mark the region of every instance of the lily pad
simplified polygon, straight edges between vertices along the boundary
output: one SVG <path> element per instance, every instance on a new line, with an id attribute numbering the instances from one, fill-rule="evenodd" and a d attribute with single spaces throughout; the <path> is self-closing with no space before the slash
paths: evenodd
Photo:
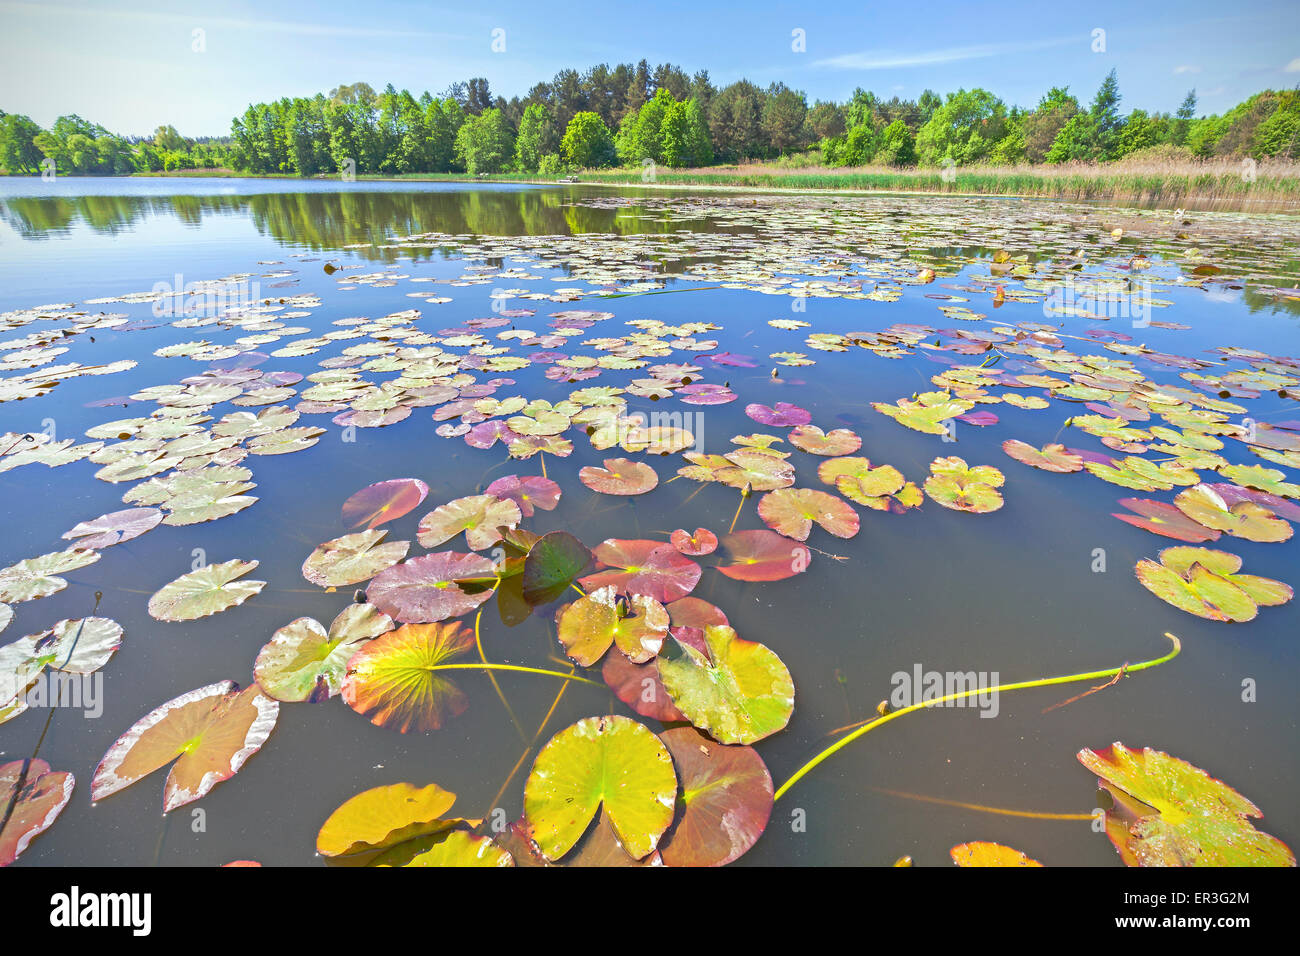
<path id="1" fill-rule="evenodd" d="M 1136 514 L 1113 513 L 1114 517 L 1133 525 L 1163 536 L 1191 543 L 1198 543 L 1217 540 L 1221 532 L 1204 527 L 1172 504 L 1149 499 L 1126 498 L 1118 500 L 1120 505 L 1131 510 Z"/>
<path id="2" fill-rule="evenodd" d="M 780 427 L 806 425 L 811 422 L 811 415 L 807 410 L 790 403 L 782 402 L 777 402 L 774 407 L 753 403 L 746 406 L 745 411 L 747 416 L 763 425 L 773 427 Z"/>
<path id="3" fill-rule="evenodd" d="M 835 429 L 828 433 L 813 425 L 800 425 L 791 430 L 788 436 L 790 442 L 796 447 L 811 454 L 830 457 L 850 455 L 861 447 L 862 442 L 860 436 L 848 429 Z"/>
<path id="4" fill-rule="evenodd" d="M 654 851 L 673 818 L 677 788 L 672 759 L 663 743 L 646 726 L 618 715 L 586 718 L 557 734 L 540 750 L 525 784 L 524 799 L 525 815 L 533 840 L 547 860 L 558 860 L 573 848 L 603 806 L 616 837 L 630 856 L 639 860 Z"/>
<path id="5" fill-rule="evenodd" d="M 924 490 L 930 498 L 946 508 L 980 514 L 996 511 L 1003 506 L 1003 498 L 997 490 L 1005 481 L 1003 474 L 991 466 L 968 467 L 963 459 L 953 456 L 937 458 L 931 464 L 932 475 L 925 481 Z"/>
<path id="6" fill-rule="evenodd" d="M 380 851 L 418 837 L 446 830 L 456 822 L 440 819 L 454 804 L 457 796 L 435 784 L 417 788 L 408 782 L 368 789 L 347 800 L 328 817 L 317 835 L 316 849 L 323 857 L 338 858 Z"/>
<path id="7" fill-rule="evenodd" d="M 405 623 L 432 623 L 463 615 L 475 609 L 491 597 L 491 590 L 470 593 L 456 584 L 457 580 L 493 575 L 496 571 L 492 561 L 479 555 L 447 551 L 413 558 L 379 573 L 366 588 L 367 600 L 395 620 Z"/>
<path id="8" fill-rule="evenodd" d="M 539 476 L 529 476 L 523 477 L 512 475 L 495 480 L 487 486 L 484 493 L 502 499 L 510 499 L 516 503 L 523 517 L 532 517 L 536 508 L 548 511 L 553 510 L 558 504 L 561 494 L 561 487 L 551 479 Z"/>
<path id="9" fill-rule="evenodd" d="M 0 765 L 0 807 L 4 808 L 3 827 L 0 831 L 0 867 L 10 865 L 24 852 L 33 840 L 52 825 L 71 799 L 75 783 L 73 773 L 52 771 L 48 762 L 39 759 L 17 760 Z"/>
<path id="10" fill-rule="evenodd" d="M 810 489 L 785 488 L 766 493 L 759 502 L 758 512 L 763 521 L 776 532 L 799 541 L 806 541 L 814 523 L 821 526 L 827 532 L 840 538 L 852 538 L 860 531 L 858 514 L 843 500 L 824 492 Z"/>
<path id="11" fill-rule="evenodd" d="M 1295 866 L 1295 857 L 1283 842 L 1254 828 L 1249 819 L 1262 817 L 1260 810 L 1240 793 L 1191 764 L 1149 747 L 1136 752 L 1117 742 L 1097 753 L 1086 747 L 1076 755 L 1082 764 L 1100 778 L 1100 785 L 1112 793 L 1121 812 L 1107 811 L 1107 833 L 1124 858 L 1141 866 Z"/>
<path id="12" fill-rule="evenodd" d="M 189 692 L 163 704 L 138 721 L 112 745 L 97 767 L 92 780 L 91 801 L 99 801 L 163 767 L 172 764 L 164 789 L 164 813 L 201 798 L 219 783 L 235 775 L 249 757 L 260 749 L 274 728 L 278 715 L 279 703 L 263 694 L 256 684 L 241 692 L 232 681 L 221 681 Z"/>
<path id="13" fill-rule="evenodd" d="M 74 548 L 20 561 L 0 571 L 0 603 L 18 603 L 45 597 L 67 588 L 67 580 L 58 575 L 92 564 L 100 559 L 99 551 Z"/>
<path id="14" fill-rule="evenodd" d="M 508 867 L 515 865 L 512 855 L 489 837 L 475 835 L 463 829 L 451 829 L 436 834 L 420 837 L 394 847 L 381 855 L 372 865 L 379 867 Z"/>
<path id="15" fill-rule="evenodd" d="M 668 634 L 670 621 L 668 612 L 659 601 L 646 595 L 634 594 L 626 601 L 621 601 L 614 587 L 604 587 L 591 591 L 588 595 L 562 607 L 556 617 L 558 637 L 570 660 L 584 667 L 594 665 L 614 643 L 629 660 L 642 664 L 656 656 Z"/>
<path id="16" fill-rule="evenodd" d="M 404 559 L 410 547 L 410 541 L 383 542 L 388 530 L 372 529 L 347 535 L 324 542 L 303 562 L 302 573 L 306 580 L 321 587 L 334 588 L 360 583 L 393 566 Z"/>
<path id="17" fill-rule="evenodd" d="M 595 548 L 594 554 L 601 566 L 609 569 L 581 578 L 581 584 L 588 590 L 610 586 L 626 593 L 647 595 L 662 603 L 674 601 L 687 595 L 694 589 L 702 573 L 698 564 L 683 555 L 670 545 L 650 540 L 607 539 Z"/>
<path id="18" fill-rule="evenodd" d="M 949 852 L 954 863 L 961 867 L 1040 867 L 1044 864 L 1030 858 L 1022 852 L 1001 844 L 989 842 L 971 842 L 954 846 Z"/>
<path id="19" fill-rule="evenodd" d="M 1242 565 L 1240 557 L 1226 552 L 1196 547 L 1178 546 L 1161 550 L 1158 563 L 1149 559 L 1139 561 L 1135 570 L 1139 581 L 1151 592 L 1173 606 L 1200 617 L 1217 621 L 1245 622 L 1256 618 L 1258 606 L 1275 606 L 1287 603 L 1293 596 L 1292 588 L 1284 583 L 1266 578 L 1236 573 Z"/>
<path id="20" fill-rule="evenodd" d="M 1244 501 L 1229 505 L 1210 485 L 1200 484 L 1182 491 L 1174 500 L 1174 505 L 1189 518 L 1203 526 L 1248 540 L 1260 542 L 1279 542 L 1288 540 L 1294 531 L 1288 521 L 1277 517 L 1270 511 L 1252 502 Z"/>
<path id="21" fill-rule="evenodd" d="M 209 616 L 239 605 L 260 592 L 267 583 L 263 581 L 237 580 L 256 568 L 260 562 L 234 559 L 223 563 L 209 565 L 184 575 L 165 586 L 153 595 L 148 602 L 148 613 L 157 620 L 174 622 L 193 620 Z"/>
<path id="22" fill-rule="evenodd" d="M 369 529 L 403 516 L 416 508 L 423 502 L 429 491 L 427 484 L 419 479 L 407 478 L 389 480 L 370 485 L 349 497 L 342 506 L 343 522 L 350 527 L 364 527 Z"/>
<path id="23" fill-rule="evenodd" d="M 287 702 L 320 702 L 338 694 L 350 658 L 363 643 L 392 629 L 393 620 L 369 604 L 351 604 L 334 619 L 328 633 L 317 620 L 306 617 L 300 618 L 277 630 L 270 641 L 262 647 L 255 661 L 254 674 L 259 685 L 273 698 Z"/>
<path id="24" fill-rule="evenodd" d="M 773 804 L 773 783 L 764 762 L 755 749 L 747 746 L 730 746 L 719 744 L 690 726 L 667 730 L 660 736 L 672 755 L 681 785 L 683 813 L 660 852 L 668 866 L 720 866 L 735 861 L 752 847 L 767 826 Z"/>
<path id="25" fill-rule="evenodd" d="M 750 744 L 785 728 L 793 712 L 795 688 L 788 670 L 779 657 L 765 645 L 741 639 L 730 626 L 715 625 L 704 628 L 705 649 L 701 650 L 679 638 L 673 638 L 678 654 L 659 658 L 659 674 L 675 705 L 694 725 L 724 744 Z"/>
<path id="26" fill-rule="evenodd" d="M 502 528 L 514 529 L 522 518 L 522 512 L 512 499 L 501 499 L 489 494 L 460 497 L 442 505 L 422 518 L 418 527 L 418 541 L 425 548 L 435 548 L 451 540 L 464 530 L 468 548 L 473 551 L 486 549 L 500 541 Z"/>
<path id="27" fill-rule="evenodd" d="M 703 528 L 697 528 L 694 533 L 689 533 L 682 529 L 674 530 L 670 536 L 670 542 L 681 554 L 689 556 L 704 556 L 714 552 L 718 545 L 717 536 L 710 530 Z"/>
<path id="28" fill-rule="evenodd" d="M 654 469 L 644 462 L 637 462 L 624 458 L 604 459 L 604 467 L 585 466 L 579 472 L 579 478 L 590 490 L 609 495 L 631 496 L 645 494 L 652 490 L 658 485 L 659 479 Z"/>
<path id="29" fill-rule="evenodd" d="M 163 512 L 156 508 L 132 508 L 106 514 L 98 518 L 79 523 L 61 536 L 65 539 L 75 540 L 78 548 L 99 549 L 109 547 L 140 536 L 163 521 Z"/>
<path id="30" fill-rule="evenodd" d="M 1044 470 L 1059 473 L 1069 473 L 1083 470 L 1084 463 L 1082 458 L 1072 453 L 1061 443 L 1049 443 L 1040 450 L 1022 441 L 1010 439 L 1002 442 L 1002 448 L 1007 455 L 1027 465 Z"/>
<path id="31" fill-rule="evenodd" d="M 773 531 L 759 529 L 732 533 L 724 537 L 721 543 L 730 563 L 717 566 L 717 570 L 726 576 L 738 580 L 751 582 L 783 580 L 806 571 L 811 561 L 811 553 L 809 548 Z"/>
<path id="32" fill-rule="evenodd" d="M 532 545 L 524 562 L 522 576 L 522 597 L 527 604 L 534 607 L 547 604 L 564 595 L 578 576 L 592 563 L 592 552 L 575 537 L 567 532 L 555 531 L 543 536 Z"/>
<path id="33" fill-rule="evenodd" d="M 441 728 L 448 714 L 458 716 L 467 708 L 468 700 L 455 683 L 436 672 L 437 666 L 450 663 L 474 646 L 473 633 L 458 621 L 446 624 L 406 624 L 363 645 L 349 661 L 341 689 L 344 703 L 364 716 L 369 716 L 374 724 L 404 733 L 412 729 L 423 732 Z"/>

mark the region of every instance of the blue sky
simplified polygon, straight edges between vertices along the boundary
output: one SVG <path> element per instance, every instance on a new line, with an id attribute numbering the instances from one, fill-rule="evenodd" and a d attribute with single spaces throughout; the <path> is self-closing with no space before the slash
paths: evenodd
<path id="1" fill-rule="evenodd" d="M 481 75 L 503 96 L 520 95 L 561 68 L 640 60 L 674 62 L 690 72 L 706 68 L 717 86 L 745 77 L 762 84 L 780 80 L 816 99 L 845 99 L 855 87 L 912 98 L 928 87 L 942 93 L 964 86 L 985 86 L 1010 103 L 1032 106 L 1048 87 L 1062 83 L 1087 100 L 1109 69 L 1117 68 L 1124 109 L 1175 110 L 1188 88 L 1197 87 L 1202 112 L 1221 112 L 1255 91 L 1300 86 L 1300 4 L 1292 0 L 1100 2 L 1063 9 L 1049 1 L 871 3 L 679 2 L 504 2 L 489 0 L 453 4 L 390 0 L 309 3 L 112 0 L 0 0 L 0 109 L 26 113 L 45 126 L 62 113 L 74 112 L 123 134 L 142 134 L 169 122 L 185 135 L 227 134 L 231 118 L 252 102 L 324 91 L 347 81 L 439 92 L 453 81 Z M 1095 30 L 1104 30 L 1105 52 L 1093 51 Z M 493 52 L 493 31 L 504 31 L 504 51 Z M 794 51 L 796 30 L 804 31 L 805 51 Z"/>

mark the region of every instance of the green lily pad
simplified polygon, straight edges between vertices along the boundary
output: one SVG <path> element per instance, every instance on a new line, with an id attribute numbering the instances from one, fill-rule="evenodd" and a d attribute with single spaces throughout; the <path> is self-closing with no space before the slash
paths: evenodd
<path id="1" fill-rule="evenodd" d="M 223 563 L 208 565 L 200 569 L 181 576 L 155 593 L 148 602 L 148 613 L 158 621 L 189 621 L 212 615 L 241 604 L 261 591 L 267 582 L 250 580 L 237 580 L 257 567 L 260 562 L 234 559 Z"/>
<path id="2" fill-rule="evenodd" d="M 370 529 L 330 540 L 319 545 L 303 563 L 302 574 L 306 580 L 321 587 L 336 588 L 364 582 L 401 561 L 405 558 L 410 546 L 410 541 L 398 541 L 382 543 L 387 533 L 385 529 Z"/>
<path id="3" fill-rule="evenodd" d="M 641 859 L 654 851 L 673 818 L 677 788 L 672 759 L 663 743 L 643 724 L 618 715 L 586 718 L 557 734 L 540 750 L 525 784 L 524 797 L 525 815 L 533 840 L 547 860 L 558 860 L 573 848 L 603 805 L 618 841 L 633 859 Z"/>
<path id="4" fill-rule="evenodd" d="M 1100 778 L 1100 784 L 1115 796 L 1119 812 L 1107 810 L 1107 833 L 1124 858 L 1141 866 L 1295 866 L 1295 856 L 1283 842 L 1254 828 L 1249 819 L 1262 817 L 1261 811 L 1240 793 L 1191 764 L 1148 747 L 1136 753 L 1117 742 L 1097 753 L 1086 747 L 1076 755 L 1082 764 Z"/>
<path id="5" fill-rule="evenodd" d="M 512 855 L 487 836 L 476 836 L 462 829 L 454 829 L 405 842 L 383 853 L 371 865 L 379 867 L 509 867 L 515 865 Z"/>
<path id="6" fill-rule="evenodd" d="M 1284 471 L 1260 466 L 1231 465 L 1219 468 L 1219 473 L 1233 482 L 1243 487 L 1260 490 L 1281 497 L 1300 498 L 1300 485 L 1286 482 Z"/>
<path id="7" fill-rule="evenodd" d="M 485 494 L 459 498 L 440 506 L 422 518 L 418 527 L 418 541 L 425 548 L 435 548 L 445 543 L 464 530 L 469 549 L 473 551 L 489 548 L 502 538 L 502 528 L 514 529 L 522 519 L 522 514 L 517 504 L 509 498 L 503 499 Z"/>
<path id="8" fill-rule="evenodd" d="M 981 466 L 969 467 L 963 459 L 954 456 L 937 458 L 931 464 L 932 475 L 925 481 L 924 490 L 931 499 L 947 508 L 981 514 L 998 510 L 1003 504 L 1003 498 L 997 490 L 1005 481 L 1003 474 L 993 466 Z"/>
<path id="9" fill-rule="evenodd" d="M 1289 539 L 1293 532 L 1292 526 L 1285 520 L 1276 516 L 1270 511 L 1249 501 L 1242 501 L 1229 506 L 1210 485 L 1201 484 L 1184 490 L 1174 500 L 1174 505 L 1188 517 L 1206 527 L 1248 540 L 1260 542 L 1281 542 Z"/>
<path id="10" fill-rule="evenodd" d="M 92 550 L 82 550 L 74 548 L 20 561 L 0 571 L 0 603 L 18 603 L 45 597 L 67 588 L 67 580 L 58 575 L 92 564 L 100 559 L 100 552 Z"/>
<path id="11" fill-rule="evenodd" d="M 562 607 L 556 617 L 558 637 L 569 659 L 582 666 L 590 666 L 598 662 L 613 643 L 631 661 L 642 664 L 656 656 L 668 634 L 670 620 L 668 612 L 660 602 L 647 595 L 634 594 L 625 602 L 620 600 L 614 587 L 610 586 L 592 591 L 584 597 Z"/>
<path id="12" fill-rule="evenodd" d="M 329 858 L 347 857 L 384 850 L 420 836 L 444 831 L 459 821 L 448 821 L 441 818 L 455 803 L 456 795 L 433 783 L 419 789 L 408 782 L 367 789 L 344 802 L 328 817 L 318 833 L 316 847 L 318 853 Z"/>
<path id="13" fill-rule="evenodd" d="M 468 706 L 467 698 L 451 680 L 440 675 L 435 669 L 465 654 L 475 644 L 472 632 L 458 621 L 447 624 L 406 624 L 363 645 L 349 660 L 341 691 L 344 702 L 358 713 L 369 717 L 374 724 L 404 733 L 413 729 L 423 732 L 441 728 L 449 714 L 458 717 Z"/>
<path id="14" fill-rule="evenodd" d="M 563 596 L 592 561 L 592 552 L 575 537 L 567 532 L 555 531 L 545 535 L 532 544 L 523 565 L 522 594 L 525 603 L 534 607 L 547 604 Z"/>
<path id="15" fill-rule="evenodd" d="M 266 693 L 278 700 L 288 702 L 320 702 L 338 694 L 349 660 L 362 644 L 392 629 L 393 620 L 369 604 L 351 604 L 334 619 L 328 633 L 317 620 L 306 617 L 300 618 L 277 630 L 270 641 L 259 652 L 254 665 L 254 677 Z"/>
<path id="16" fill-rule="evenodd" d="M 675 706 L 697 727 L 708 732 L 723 744 L 750 744 L 785 728 L 792 714 L 794 703 L 794 684 L 787 668 L 778 656 L 763 644 L 740 639 L 730 626 L 714 625 L 703 629 L 705 649 L 700 649 L 678 638 L 674 639 L 676 655 L 661 655 L 658 661 L 659 675 Z"/>
<path id="17" fill-rule="evenodd" d="M 1158 563 L 1149 559 L 1139 561 L 1135 570 L 1139 581 L 1152 593 L 1181 610 L 1209 620 L 1243 622 L 1254 619 L 1259 605 L 1274 606 L 1286 603 L 1293 597 L 1292 588 L 1281 582 L 1257 576 L 1237 574 L 1242 562 L 1238 556 L 1225 552 L 1202 548 L 1178 546 L 1161 550 Z"/>

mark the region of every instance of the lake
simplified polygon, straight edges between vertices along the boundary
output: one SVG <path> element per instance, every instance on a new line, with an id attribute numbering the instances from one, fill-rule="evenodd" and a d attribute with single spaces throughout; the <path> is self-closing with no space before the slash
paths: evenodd
<path id="1" fill-rule="evenodd" d="M 742 865 L 949 865 L 949 848 L 974 840 L 1007 844 L 1048 865 L 1122 866 L 1114 847 L 1086 818 L 1099 805 L 1097 778 L 1075 756 L 1116 742 L 1167 752 L 1230 784 L 1264 812 L 1257 826 L 1293 847 L 1300 841 L 1296 606 L 1264 606 L 1245 624 L 1194 616 L 1143 588 L 1134 566 L 1181 542 L 1114 518 L 1122 498 L 1169 502 L 1199 481 L 1225 490 L 1237 465 L 1274 467 L 1294 482 L 1300 390 L 1300 219 L 966 197 L 791 195 L 547 186 L 261 180 L 5 178 L 0 183 L 0 438 L 0 460 L 63 442 L 90 446 L 55 468 L 38 461 L 0 470 L 5 515 L 0 567 L 76 546 L 61 537 L 78 523 L 135 506 L 122 496 L 178 466 L 249 470 L 251 503 L 215 520 L 159 524 L 58 575 L 67 586 L 11 605 L 0 645 L 94 614 L 122 626 L 121 645 L 94 675 L 96 708 L 33 706 L 0 724 L 3 762 L 36 756 L 77 779 L 69 804 L 18 865 L 314 865 L 320 826 L 342 802 L 373 786 L 436 783 L 457 795 L 453 816 L 515 822 L 537 748 L 581 719 L 615 713 L 662 732 L 605 687 L 600 664 L 579 669 L 593 684 L 520 671 L 457 670 L 439 730 L 397 732 L 340 699 L 281 703 L 273 732 L 232 778 L 164 816 L 161 771 L 91 804 L 91 775 L 118 738 L 158 705 L 224 679 L 251 686 L 255 659 L 277 630 L 303 617 L 328 627 L 365 581 L 327 590 L 303 578 L 302 563 L 320 544 L 360 530 L 340 510 L 358 490 L 390 479 L 420 479 L 428 498 L 381 527 L 417 555 L 470 551 L 463 536 L 422 548 L 417 530 L 423 517 L 508 475 L 546 476 L 563 490 L 557 505 L 516 522 L 532 533 L 569 532 L 591 549 L 610 539 L 668 543 L 677 529 L 735 532 L 799 528 L 802 505 L 781 484 L 834 496 L 840 536 L 817 525 L 786 541 L 800 568 L 779 580 L 751 581 L 716 570 L 735 549 L 655 558 L 673 569 L 647 589 L 680 587 L 721 610 L 737 635 L 774 651 L 794 684 L 793 713 L 752 743 L 777 785 L 917 675 L 973 674 L 989 685 L 1098 671 L 1162 657 L 1180 637 L 1178 657 L 1055 709 L 1108 678 L 1001 693 L 983 706 L 936 706 L 882 725 L 817 766 L 781 797 Z M 241 604 L 195 620 L 159 621 L 149 597 L 182 575 L 236 558 L 259 563 L 247 577 L 267 584 Z M 507 626 L 493 602 L 482 605 L 481 643 L 489 662 L 568 673 L 554 615 L 572 591 Z M 1282 497 L 1251 512 L 1270 531 L 1203 543 L 1241 557 L 1244 572 L 1295 585 L 1300 569 Z M 233 426 L 228 441 L 205 441 L 226 415 L 299 409 L 288 454 Z M 658 477 L 654 490 L 636 496 L 595 491 L 579 474 L 617 457 L 646 463 Z M 923 490 L 935 459 L 954 456 L 1001 474 L 946 508 L 943 479 Z M 1151 489 L 1129 468 L 1117 484 L 1087 470 L 1131 454 L 1185 470 Z M 1003 450 L 1006 440 L 1071 448 L 1069 474 L 1026 465 Z M 149 417 L 164 405 L 177 430 L 140 439 L 138 422 L 85 434 L 108 423 Z M 642 439 L 602 440 L 621 400 Z M 844 456 L 871 462 L 844 466 L 864 504 L 818 466 Z M 799 422 L 852 433 L 823 448 Z M 522 413 L 512 446 L 481 437 Z M 892 465 L 917 497 L 874 470 Z M 740 452 L 740 467 L 698 457 Z"/>

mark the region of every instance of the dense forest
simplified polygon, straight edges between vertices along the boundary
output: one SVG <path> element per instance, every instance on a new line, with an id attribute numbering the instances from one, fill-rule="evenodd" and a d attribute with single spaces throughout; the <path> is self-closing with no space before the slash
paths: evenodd
<path id="1" fill-rule="evenodd" d="M 483 77 L 454 84 L 438 96 L 353 83 L 316 95 L 254 104 L 233 121 L 229 137 L 188 139 L 164 125 L 150 138 L 120 137 L 76 115 L 59 117 L 47 131 L 25 116 L 0 112 L 0 166 L 12 174 L 35 173 L 51 159 L 58 174 L 116 174 L 204 169 L 305 176 L 327 174 L 516 173 L 554 175 L 581 168 L 659 164 L 676 168 L 766 160 L 833 167 L 1048 164 L 1113 161 L 1153 151 L 1166 158 L 1265 157 L 1300 158 L 1300 90 L 1262 91 L 1220 116 L 1198 116 L 1195 90 L 1172 113 L 1122 112 L 1118 81 L 1112 70 L 1090 101 L 1082 101 L 1065 87 L 1053 87 L 1031 108 L 1011 106 L 984 88 L 964 89 L 941 96 L 927 89 L 916 100 L 882 99 L 859 87 L 846 103 L 819 101 L 809 105 L 804 94 L 779 83 L 763 88 L 745 79 L 717 89 L 705 70 L 690 75 L 671 63 L 652 68 L 643 60 L 639 64 L 599 65 L 582 74 L 567 69 L 510 101 L 494 95 Z"/>

